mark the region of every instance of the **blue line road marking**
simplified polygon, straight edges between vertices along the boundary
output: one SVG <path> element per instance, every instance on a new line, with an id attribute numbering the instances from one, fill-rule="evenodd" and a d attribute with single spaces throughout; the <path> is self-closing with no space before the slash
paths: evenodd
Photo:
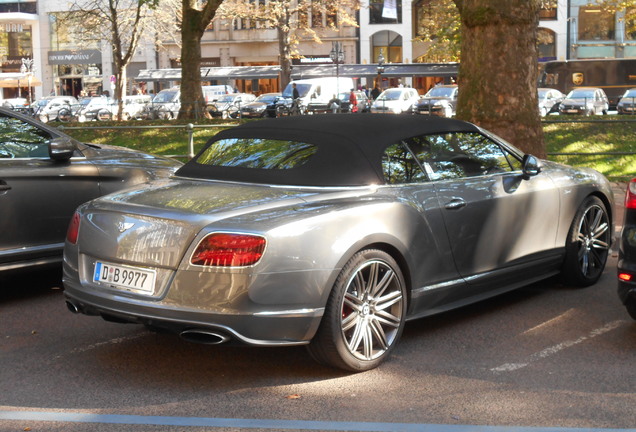
<path id="1" fill-rule="evenodd" d="M 546 427 L 494 426 L 396 423 L 315 421 L 297 420 L 245 419 L 192 417 L 99 414 L 74 412 L 57 412 L 5 410 L 0 412 L 0 420 L 51 422 L 107 424 L 148 425 L 159 426 L 204 427 L 283 430 L 312 430 L 331 431 L 392 432 L 636 432 L 636 429 L 580 428 Z"/>

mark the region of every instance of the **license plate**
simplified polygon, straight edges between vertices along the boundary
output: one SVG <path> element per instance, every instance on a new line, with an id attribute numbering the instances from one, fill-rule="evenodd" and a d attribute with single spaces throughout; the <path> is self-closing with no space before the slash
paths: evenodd
<path id="1" fill-rule="evenodd" d="M 569 113 L 578 113 L 578 110 L 574 109 L 571 109 L 566 111 Z"/>
<path id="2" fill-rule="evenodd" d="M 156 273 L 154 270 L 140 269 L 142 268 L 115 265 L 110 263 L 97 261 L 95 265 L 93 281 L 108 284 L 120 288 L 137 290 L 149 293 L 154 292 Z"/>

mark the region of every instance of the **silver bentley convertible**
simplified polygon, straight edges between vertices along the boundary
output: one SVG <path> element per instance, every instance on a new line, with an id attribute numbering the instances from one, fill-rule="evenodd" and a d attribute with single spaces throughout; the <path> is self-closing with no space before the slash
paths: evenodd
<path id="1" fill-rule="evenodd" d="M 96 199 L 79 207 L 70 224 L 65 245 L 64 274 L 65 294 L 70 311 L 176 332 L 189 341 L 216 344 L 231 342 L 263 346 L 306 345 L 313 358 L 322 363 L 351 371 L 369 370 L 385 360 L 396 346 L 406 321 L 466 305 L 560 273 L 567 285 L 584 286 L 594 284 L 603 272 L 612 238 L 613 197 L 607 180 L 599 173 L 538 160 L 475 125 L 457 120 L 411 116 L 362 116 L 358 115 L 296 116 L 251 122 L 216 134 L 193 160 L 181 167 L 173 177 Z"/>

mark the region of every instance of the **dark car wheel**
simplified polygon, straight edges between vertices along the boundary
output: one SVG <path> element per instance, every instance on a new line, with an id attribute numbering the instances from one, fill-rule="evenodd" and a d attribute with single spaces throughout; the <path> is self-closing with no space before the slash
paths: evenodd
<path id="1" fill-rule="evenodd" d="M 600 277 L 606 264 L 611 238 L 609 218 L 606 207 L 598 197 L 590 196 L 583 203 L 578 210 L 572 223 L 567 239 L 565 260 L 563 266 L 563 275 L 566 283 L 576 286 L 584 287 L 594 284 Z"/>
<path id="2" fill-rule="evenodd" d="M 636 302 L 633 298 L 628 300 L 625 304 L 626 309 L 629 315 L 635 320 L 636 320 Z"/>
<path id="3" fill-rule="evenodd" d="M 337 279 L 328 301 L 325 313 L 318 331 L 308 347 L 310 353 L 318 362 L 349 371 L 365 371 L 376 367 L 385 360 L 398 342 L 404 326 L 406 310 L 406 291 L 404 279 L 400 269 L 395 260 L 385 252 L 369 248 L 354 255 L 344 267 Z"/>

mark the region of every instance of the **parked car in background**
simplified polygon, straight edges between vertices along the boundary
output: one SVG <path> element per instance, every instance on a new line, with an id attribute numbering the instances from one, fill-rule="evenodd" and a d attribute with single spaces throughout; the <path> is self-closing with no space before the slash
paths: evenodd
<path id="1" fill-rule="evenodd" d="M 98 96 L 96 97 L 88 97 L 84 98 L 79 101 L 80 106 L 77 112 L 77 120 L 81 122 L 100 120 L 110 120 L 111 116 L 111 104 L 114 102 L 110 98 L 103 96 Z M 67 121 L 66 116 L 62 115 L 62 120 Z"/>
<path id="2" fill-rule="evenodd" d="M 174 177 L 106 196 L 80 206 L 70 224 L 65 246 L 64 273 L 65 294 L 70 310 L 118 322 L 136 323 L 178 334 L 186 340 L 214 344 L 235 342 L 260 346 L 307 345 L 311 355 L 319 362 L 351 372 L 376 368 L 393 351 L 408 320 L 435 314 L 506 292 L 560 273 L 568 286 L 594 285 L 604 271 L 612 235 L 613 195 L 610 184 L 599 172 L 538 160 L 473 124 L 438 117 L 334 114 L 287 117 L 247 123 L 216 133 L 196 157 L 179 169 Z"/>
<path id="3" fill-rule="evenodd" d="M 249 93 L 233 93 L 222 96 L 214 103 L 208 106 L 208 110 L 213 117 L 232 118 L 238 118 L 241 108 L 244 104 L 248 104 L 256 100 L 256 95 Z"/>
<path id="4" fill-rule="evenodd" d="M 25 98 L 8 98 L 1 101 L 3 107 L 12 110 L 20 112 L 25 112 L 28 110 L 29 106 L 28 100 Z"/>
<path id="5" fill-rule="evenodd" d="M 419 114 L 431 115 L 435 115 L 449 118 L 455 116 L 458 93 L 458 85 L 438 85 L 432 88 L 423 96 L 417 101 L 415 108 L 415 112 Z"/>
<path id="6" fill-rule="evenodd" d="M 330 113 L 338 112 L 345 113 L 351 113 L 352 109 L 350 102 L 351 91 L 344 91 L 346 92 L 341 92 L 337 99 L 333 99 L 326 102 L 322 101 L 312 100 L 307 107 L 307 111 L 309 114 Z M 357 112 L 362 113 L 369 112 L 371 104 L 371 102 L 364 91 L 353 91 L 356 98 L 356 108 L 353 112 Z M 334 108 L 332 104 L 335 102 L 338 108 Z"/>
<path id="7" fill-rule="evenodd" d="M 276 101 L 281 97 L 281 93 L 264 93 L 259 96 L 253 101 L 242 105 L 240 109 L 241 116 L 244 118 L 276 117 Z"/>
<path id="8" fill-rule="evenodd" d="M 227 85 L 212 85 L 208 86 L 202 86 L 203 96 L 207 106 L 215 102 L 220 98 L 227 94 L 230 94 L 235 92 L 231 86 Z"/>
<path id="9" fill-rule="evenodd" d="M 603 115 L 608 113 L 609 107 L 609 101 L 602 88 L 582 87 L 570 91 L 560 104 L 558 109 L 560 114 L 575 114 L 588 116 L 593 115 Z"/>
<path id="10" fill-rule="evenodd" d="M 561 103 L 564 99 L 565 95 L 558 90 L 549 88 L 538 88 L 538 103 L 540 116 L 544 117 L 549 114 L 554 112 L 558 112 L 559 107 Z"/>
<path id="11" fill-rule="evenodd" d="M 636 114 L 636 88 L 633 88 L 626 91 L 620 99 L 617 105 L 617 110 L 618 114 Z"/>
<path id="12" fill-rule="evenodd" d="M 419 99 L 419 95 L 416 89 L 404 87 L 406 88 L 392 88 L 384 90 L 373 103 L 371 107 L 371 113 L 389 113 L 394 114 L 409 113 L 409 114 L 414 112 L 414 108 Z"/>
<path id="13" fill-rule="evenodd" d="M 36 266 L 61 263 L 64 238 L 70 220 L 76 207 L 91 199 L 154 179 L 167 177 L 183 164 L 170 159 L 151 155 L 121 147 L 80 143 L 56 129 L 49 127 L 30 117 L 0 108 L 0 212 L 0 272 L 30 268 Z"/>
<path id="14" fill-rule="evenodd" d="M 168 120 L 177 118 L 180 108 L 180 91 L 179 87 L 173 87 L 173 88 L 161 90 L 160 92 L 155 95 L 150 104 L 147 105 L 145 109 L 146 117 L 150 119 L 161 119 Z"/>
<path id="15" fill-rule="evenodd" d="M 48 96 L 50 97 L 45 97 L 37 101 L 34 105 L 34 113 L 41 122 L 45 123 L 50 121 L 54 121 L 58 119 L 58 114 L 62 109 L 75 115 L 80 108 L 79 100 L 72 96 Z"/>
<path id="16" fill-rule="evenodd" d="M 618 265 L 618 294 L 628 313 L 632 318 L 636 320 L 636 177 L 628 183 L 625 199 L 625 210 L 622 230 L 620 235 Z"/>

